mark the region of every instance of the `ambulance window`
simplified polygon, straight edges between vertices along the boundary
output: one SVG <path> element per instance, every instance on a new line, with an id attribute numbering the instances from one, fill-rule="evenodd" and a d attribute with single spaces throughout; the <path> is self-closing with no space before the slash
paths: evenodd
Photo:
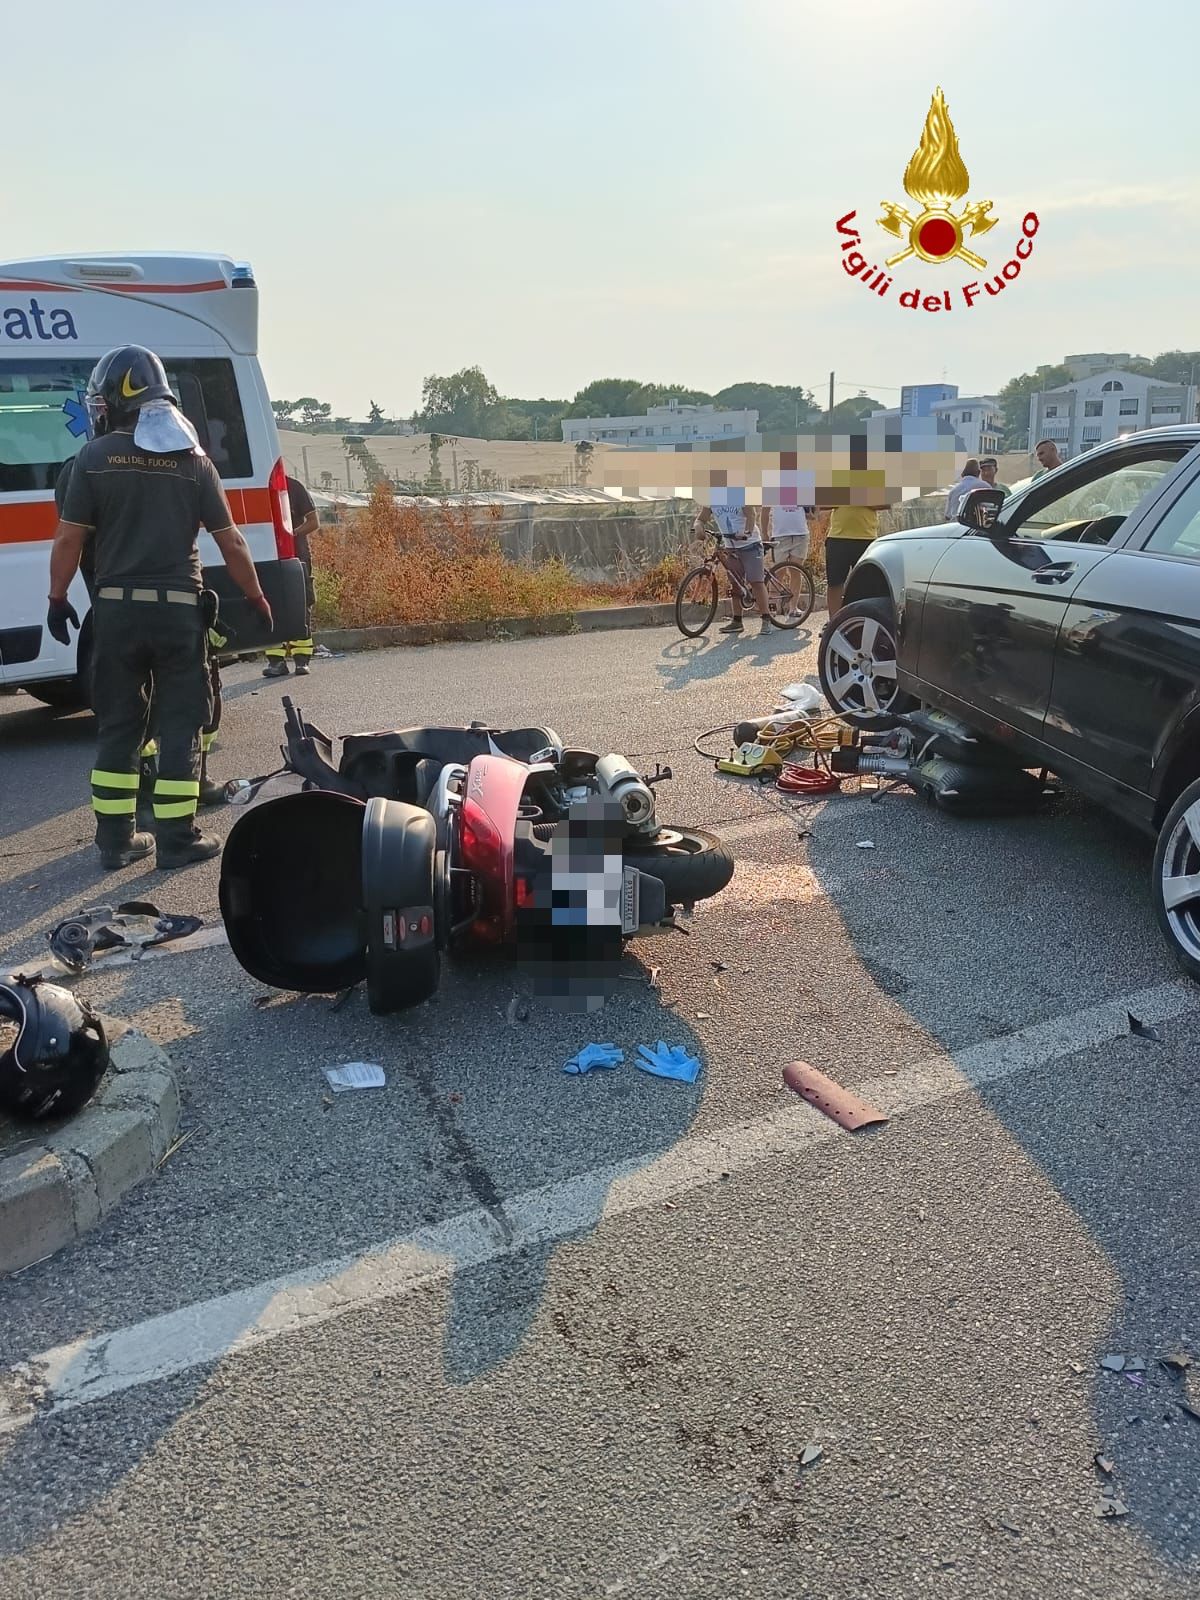
<path id="1" fill-rule="evenodd" d="M 46 358 L 0 361 L 0 492 L 52 490 L 63 462 L 75 455 L 87 436 L 81 398 L 92 366 L 91 361 Z"/>
<path id="2" fill-rule="evenodd" d="M 245 423 L 232 362 L 221 359 L 180 359 L 166 361 L 168 378 L 179 398 L 182 410 L 196 428 L 202 445 L 213 461 L 223 479 L 249 478 L 253 471 Z"/>

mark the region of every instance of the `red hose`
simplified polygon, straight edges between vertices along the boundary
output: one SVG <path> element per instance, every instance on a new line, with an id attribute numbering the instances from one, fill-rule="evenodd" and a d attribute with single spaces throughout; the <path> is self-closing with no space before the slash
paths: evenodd
<path id="1" fill-rule="evenodd" d="M 837 792 L 841 787 L 841 779 L 829 771 L 816 767 L 808 767 L 786 762 L 776 784 L 776 788 L 784 792 L 814 795 Z"/>

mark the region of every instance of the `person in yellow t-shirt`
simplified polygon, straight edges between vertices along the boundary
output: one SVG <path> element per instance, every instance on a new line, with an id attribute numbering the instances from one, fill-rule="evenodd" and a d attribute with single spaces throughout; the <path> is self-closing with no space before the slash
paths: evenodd
<path id="1" fill-rule="evenodd" d="M 828 614 L 831 618 L 841 609 L 843 589 L 849 574 L 869 544 L 879 533 L 878 513 L 881 508 L 856 505 L 835 506 L 831 513 L 825 549 L 825 557 L 828 595 L 827 604 Z"/>

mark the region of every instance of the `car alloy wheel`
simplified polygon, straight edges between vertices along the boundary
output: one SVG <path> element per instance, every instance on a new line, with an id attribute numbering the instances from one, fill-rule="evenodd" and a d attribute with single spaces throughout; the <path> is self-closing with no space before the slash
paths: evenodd
<path id="1" fill-rule="evenodd" d="M 1165 822 L 1155 859 L 1155 870 L 1159 920 L 1188 968 L 1195 973 L 1200 969 L 1200 785 L 1193 784 L 1180 798 Z"/>
<path id="2" fill-rule="evenodd" d="M 873 616 L 841 614 L 829 629 L 823 642 L 824 677 L 831 700 L 839 713 L 876 717 L 889 714 L 897 694 L 897 668 L 895 636 L 884 622 Z"/>

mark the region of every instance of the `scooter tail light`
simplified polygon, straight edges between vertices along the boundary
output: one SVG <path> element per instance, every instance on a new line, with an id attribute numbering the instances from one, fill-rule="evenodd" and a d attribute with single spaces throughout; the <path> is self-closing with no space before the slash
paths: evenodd
<path id="1" fill-rule="evenodd" d="M 497 828 L 485 811 L 469 796 L 462 804 L 461 830 L 463 863 L 475 871 L 484 873 L 502 871 L 504 853 L 502 840 Z"/>

